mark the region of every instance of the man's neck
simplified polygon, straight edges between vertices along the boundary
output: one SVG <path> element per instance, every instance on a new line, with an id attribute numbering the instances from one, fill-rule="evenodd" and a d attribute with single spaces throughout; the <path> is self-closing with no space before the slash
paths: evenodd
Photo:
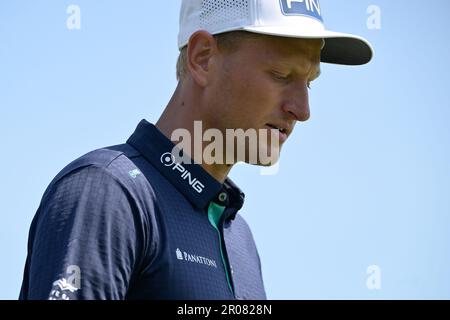
<path id="1" fill-rule="evenodd" d="M 181 84 L 179 84 L 173 96 L 155 126 L 169 139 L 176 144 L 180 141 L 172 140 L 172 136 L 175 130 L 180 129 L 185 129 L 190 133 L 191 141 L 190 151 L 185 149 L 183 149 L 184 154 L 188 156 L 202 166 L 202 168 L 218 181 L 222 183 L 225 181 L 233 165 L 229 164 L 206 164 L 203 157 L 203 150 L 208 143 L 203 140 L 203 132 L 201 133 L 201 137 L 195 137 L 194 122 L 202 120 L 201 109 L 197 109 L 194 107 L 199 105 L 200 101 L 194 101 L 193 97 L 183 97 Z M 202 147 L 199 151 L 195 146 L 196 139 L 202 141 Z M 204 132 L 207 128 L 203 128 Z"/>

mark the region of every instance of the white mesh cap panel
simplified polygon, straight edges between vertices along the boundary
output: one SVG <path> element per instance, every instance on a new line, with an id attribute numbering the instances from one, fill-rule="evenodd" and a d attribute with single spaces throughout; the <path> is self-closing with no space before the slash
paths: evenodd
<path id="1" fill-rule="evenodd" d="M 180 50 L 188 44 L 189 39 L 195 31 L 205 30 L 213 34 L 240 30 L 283 37 L 328 39 L 322 55 L 322 61 L 330 63 L 357 65 L 364 64 L 370 61 L 373 55 L 373 48 L 366 39 L 350 34 L 334 32 L 326 30 L 322 22 L 315 17 L 315 11 L 311 12 L 311 3 L 319 5 L 317 0 L 300 0 L 296 1 L 284 0 L 182 0 L 180 15 L 180 30 L 178 36 L 178 46 Z M 292 12 L 286 14 L 286 5 Z"/>
<path id="2" fill-rule="evenodd" d="M 202 8 L 200 16 L 200 27 L 211 32 L 223 31 L 239 24 L 248 24 L 250 19 L 250 7 L 249 0 L 202 0 L 201 6 Z"/>

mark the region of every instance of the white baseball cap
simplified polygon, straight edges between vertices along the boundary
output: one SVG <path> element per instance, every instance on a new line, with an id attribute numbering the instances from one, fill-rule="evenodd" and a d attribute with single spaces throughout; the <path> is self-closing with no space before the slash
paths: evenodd
<path id="1" fill-rule="evenodd" d="M 323 21 L 321 8 L 318 0 L 189 0 L 182 0 L 180 16 L 180 29 L 178 37 L 178 45 L 180 50 L 187 45 L 192 34 L 200 30 L 206 30 L 212 35 L 233 31 L 245 31 L 262 34 L 287 37 L 310 39 L 324 39 L 325 43 L 321 53 L 321 61 L 327 63 L 350 65 L 360 65 L 368 63 L 372 59 L 373 51 L 371 44 L 365 39 L 359 36 L 326 30 Z"/>

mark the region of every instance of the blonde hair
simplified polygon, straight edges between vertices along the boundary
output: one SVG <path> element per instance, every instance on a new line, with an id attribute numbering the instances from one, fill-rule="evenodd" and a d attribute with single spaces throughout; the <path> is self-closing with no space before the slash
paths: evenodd
<path id="1" fill-rule="evenodd" d="M 228 53 L 237 50 L 242 40 L 258 37 L 258 35 L 253 33 L 242 31 L 234 31 L 215 35 L 214 37 L 220 50 Z M 182 81 L 187 74 L 188 70 L 187 66 L 188 58 L 187 45 L 180 50 L 176 66 L 176 76 L 178 81 Z"/>

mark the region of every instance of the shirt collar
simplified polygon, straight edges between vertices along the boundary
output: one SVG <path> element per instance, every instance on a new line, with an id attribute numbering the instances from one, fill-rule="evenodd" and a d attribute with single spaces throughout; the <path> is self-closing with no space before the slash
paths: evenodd
<path id="1" fill-rule="evenodd" d="M 135 131 L 126 142 L 140 152 L 146 160 L 150 162 L 165 178 L 197 208 L 204 209 L 213 201 L 223 206 L 234 209 L 231 218 L 234 219 L 235 214 L 243 205 L 245 195 L 234 183 L 231 179 L 227 178 L 223 184 L 216 180 L 199 165 L 193 162 L 180 164 L 174 161 L 174 157 L 170 154 L 175 144 L 163 134 L 152 124 L 143 119 L 138 125 Z"/>

